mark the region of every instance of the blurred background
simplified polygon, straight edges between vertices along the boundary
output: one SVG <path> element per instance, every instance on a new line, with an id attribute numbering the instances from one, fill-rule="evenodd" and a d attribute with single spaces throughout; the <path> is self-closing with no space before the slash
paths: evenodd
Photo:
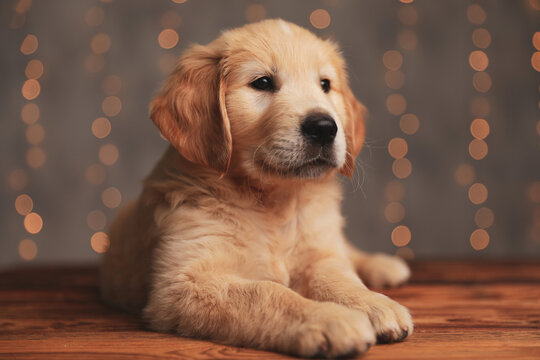
<path id="1" fill-rule="evenodd" d="M 0 37 L 2 80 L 0 84 L 0 229 L 0 267 L 27 263 L 95 261 L 107 247 L 106 227 L 123 203 L 138 196 L 142 182 L 167 146 L 148 117 L 148 104 L 180 55 L 191 43 L 208 43 L 226 29 L 267 18 L 279 17 L 306 27 L 321 37 L 338 40 L 348 63 L 353 92 L 368 107 L 367 140 L 354 181 L 343 179 L 348 238 L 366 250 L 396 253 L 406 258 L 540 257 L 540 0 L 367 0 L 280 0 L 272 1 L 168 0 L 138 1 L 116 0 L 43 1 L 17 0 L 0 2 Z"/>

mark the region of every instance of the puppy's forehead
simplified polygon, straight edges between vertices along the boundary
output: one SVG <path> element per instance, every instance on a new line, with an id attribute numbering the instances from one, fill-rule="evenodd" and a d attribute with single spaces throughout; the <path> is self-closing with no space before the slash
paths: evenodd
<path id="1" fill-rule="evenodd" d="M 228 62 L 234 68 L 241 68 L 243 73 L 253 72 L 254 76 L 277 73 L 287 73 L 299 75 L 316 72 L 320 75 L 331 77 L 336 77 L 336 66 L 341 66 L 341 61 L 335 45 L 329 42 L 320 39 L 310 32 L 296 25 L 280 20 L 268 20 L 229 31 L 223 34 L 227 46 Z"/>

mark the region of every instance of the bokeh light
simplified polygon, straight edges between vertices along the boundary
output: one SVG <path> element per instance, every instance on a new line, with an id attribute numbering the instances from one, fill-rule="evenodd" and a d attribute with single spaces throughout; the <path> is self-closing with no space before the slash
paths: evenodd
<path id="1" fill-rule="evenodd" d="M 472 158 L 476 160 L 480 160 L 486 157 L 488 153 L 488 146 L 487 144 L 484 140 L 474 139 L 470 142 L 469 147 L 469 153 Z"/>
<path id="2" fill-rule="evenodd" d="M 29 212 L 24 218 L 24 227 L 28 233 L 33 234 L 35 234 L 39 233 L 42 229 L 43 225 L 43 221 L 40 215 L 34 212 Z"/>
<path id="3" fill-rule="evenodd" d="M 492 81 L 490 76 L 488 73 L 484 72 L 478 72 L 473 75 L 473 85 L 475 89 L 479 92 L 480 92 L 484 93 L 489 91 L 492 85 Z"/>
<path id="4" fill-rule="evenodd" d="M 470 131 L 473 137 L 480 140 L 484 139 L 488 136 L 490 132 L 490 128 L 488 122 L 484 119 L 479 118 L 472 121 L 470 128 Z"/>
<path id="5" fill-rule="evenodd" d="M 469 65 L 476 71 L 485 71 L 489 64 L 489 59 L 487 55 L 483 51 L 479 50 L 475 50 L 470 53 L 469 58 Z"/>
<path id="6" fill-rule="evenodd" d="M 483 28 L 478 28 L 473 31 L 472 36 L 472 40 L 473 44 L 479 48 L 480 48 L 484 49 L 489 47 L 491 43 L 491 36 L 489 31 Z"/>
<path id="7" fill-rule="evenodd" d="M 402 71 L 387 71 L 385 74 L 385 82 L 388 87 L 392 89 L 397 90 L 403 87 L 405 82 L 405 77 Z"/>
<path id="8" fill-rule="evenodd" d="M 17 212 L 21 215 L 27 215 L 32 211 L 33 207 L 33 201 L 31 197 L 26 194 L 22 194 L 18 196 L 17 197 L 15 201 L 15 208 Z"/>
<path id="9" fill-rule="evenodd" d="M 34 59 L 29 61 L 26 67 L 25 71 L 25 75 L 26 75 L 28 79 L 39 79 L 43 74 L 44 68 L 43 63 L 39 60 Z"/>
<path id="10" fill-rule="evenodd" d="M 41 143 L 43 140 L 45 136 L 45 131 L 43 127 L 39 124 L 35 124 L 27 127 L 25 134 L 26 138 L 29 143 L 33 145 L 37 145 Z"/>
<path id="11" fill-rule="evenodd" d="M 104 14 L 103 10 L 99 7 L 96 6 L 91 8 L 87 10 L 84 16 L 85 21 L 88 26 L 92 27 L 96 27 L 102 24 L 104 20 Z"/>
<path id="12" fill-rule="evenodd" d="M 391 235 L 391 239 L 393 244 L 398 247 L 402 247 L 407 245 L 410 243 L 411 239 L 411 232 L 409 228 L 404 225 L 400 225 L 396 227 L 392 231 Z"/>
<path id="13" fill-rule="evenodd" d="M 25 188 L 28 184 L 29 180 L 28 175 L 25 170 L 19 169 L 17 169 L 12 171 L 9 175 L 9 179 L 8 180 L 10 188 L 14 190 L 21 190 Z"/>
<path id="14" fill-rule="evenodd" d="M 483 203 L 487 200 L 488 196 L 488 191 L 484 184 L 478 183 L 474 183 L 476 184 L 471 185 L 468 192 L 469 199 L 473 204 L 478 205 Z"/>
<path id="15" fill-rule="evenodd" d="M 400 69 L 403 63 L 403 57 L 401 53 L 399 51 L 395 50 L 389 50 L 384 53 L 383 58 L 383 63 L 386 68 L 393 71 L 396 71 Z"/>
<path id="16" fill-rule="evenodd" d="M 46 155 L 42 148 L 35 146 L 28 149 L 26 156 L 26 161 L 28 165 L 32 168 L 36 169 L 42 167 L 44 164 L 46 160 Z"/>
<path id="17" fill-rule="evenodd" d="M 392 202 L 397 202 L 402 201 L 405 195 L 405 189 L 404 185 L 400 182 L 396 180 L 392 180 L 386 184 L 384 191 L 385 197 L 387 201 Z"/>
<path id="18" fill-rule="evenodd" d="M 107 234 L 103 232 L 97 232 L 92 235 L 92 236 L 90 240 L 91 246 L 93 250 L 97 253 L 103 253 L 107 251 L 110 245 L 109 238 Z"/>
<path id="19" fill-rule="evenodd" d="M 119 206 L 121 204 L 122 198 L 120 191 L 117 188 L 113 187 L 109 187 L 102 192 L 102 201 L 105 206 L 109 208 L 115 208 Z"/>
<path id="20" fill-rule="evenodd" d="M 408 135 L 412 135 L 416 133 L 418 131 L 420 124 L 419 120 L 417 116 L 411 113 L 407 113 L 409 114 L 404 114 L 400 119 L 400 128 L 404 133 Z"/>
<path id="21" fill-rule="evenodd" d="M 103 54 L 109 51 L 109 50 L 111 46 L 111 40 L 109 36 L 107 34 L 103 33 L 98 33 L 100 34 L 97 34 L 92 37 L 90 46 L 92 51 L 96 54 Z"/>
<path id="22" fill-rule="evenodd" d="M 251 4 L 246 8 L 245 13 L 245 17 L 248 22 L 255 22 L 260 21 L 266 18 L 266 9 L 260 4 Z"/>
<path id="23" fill-rule="evenodd" d="M 40 93 L 40 85 L 38 81 L 34 79 L 29 79 L 24 82 L 21 92 L 24 98 L 28 100 L 32 100 L 38 97 Z"/>
<path id="24" fill-rule="evenodd" d="M 408 247 L 401 247 L 396 250 L 395 255 L 405 260 L 413 260 L 415 256 L 414 253 L 412 249 Z"/>
<path id="25" fill-rule="evenodd" d="M 470 237 L 470 243 L 473 249 L 477 250 L 482 250 L 486 248 L 489 244 L 490 240 L 490 237 L 487 231 L 483 229 L 478 229 L 474 231 L 473 232 Z"/>
<path id="26" fill-rule="evenodd" d="M 96 231 L 105 228 L 107 220 L 105 214 L 100 210 L 95 210 L 90 212 L 87 216 L 87 224 L 89 228 Z"/>
<path id="27" fill-rule="evenodd" d="M 391 139 L 388 144 L 388 151 L 391 156 L 395 159 L 399 159 L 405 157 L 408 151 L 408 145 L 406 141 L 402 138 L 397 137 L 392 139 Z"/>
<path id="28" fill-rule="evenodd" d="M 480 5 L 476 4 L 473 4 L 468 6 L 466 13 L 469 22 L 475 25 L 482 25 L 486 20 L 487 16 L 484 10 Z"/>
<path id="29" fill-rule="evenodd" d="M 540 51 L 536 51 L 531 57 L 531 64 L 534 69 L 538 72 L 540 72 Z"/>
<path id="30" fill-rule="evenodd" d="M 36 123 L 39 119 L 40 114 L 40 110 L 38 106 L 34 103 L 28 103 L 23 106 L 23 107 L 21 111 L 21 117 L 24 122 L 29 125 L 32 124 Z"/>
<path id="31" fill-rule="evenodd" d="M 407 106 L 407 103 L 403 95 L 399 94 L 392 94 L 387 97 L 386 104 L 388 110 L 391 114 L 395 115 L 399 115 L 403 114 L 406 110 Z"/>
<path id="32" fill-rule="evenodd" d="M 162 30 L 158 36 L 158 40 L 159 46 L 163 48 L 164 49 L 171 49 L 175 47 L 178 43 L 179 39 L 179 36 L 177 32 L 173 29 L 167 28 L 169 29 L 166 29 Z"/>
<path id="33" fill-rule="evenodd" d="M 386 220 L 391 223 L 397 223 L 402 221 L 405 215 L 405 209 L 401 203 L 397 202 L 390 202 L 385 208 L 384 212 Z"/>
<path id="34" fill-rule="evenodd" d="M 475 214 L 475 221 L 476 225 L 480 228 L 488 228 L 492 226 L 494 222 L 494 214 L 492 210 L 486 207 L 481 207 L 483 208 L 478 209 L 476 213 Z"/>
<path id="35" fill-rule="evenodd" d="M 321 9 L 315 9 L 310 15 L 310 22 L 312 26 L 318 29 L 323 29 L 327 28 L 330 24 L 331 23 L 331 19 L 330 15 L 327 10 Z"/>
<path id="36" fill-rule="evenodd" d="M 122 103 L 120 99 L 116 96 L 108 96 L 103 100 L 102 105 L 102 110 L 107 116 L 111 117 L 115 116 L 119 114 L 122 108 Z"/>
<path id="37" fill-rule="evenodd" d="M 113 144 L 107 144 L 102 146 L 101 146 L 98 153 L 100 161 L 104 164 L 109 166 L 114 164 L 118 160 L 119 154 L 117 147 Z"/>
<path id="38" fill-rule="evenodd" d="M 18 14 L 23 14 L 27 12 L 30 8 L 32 4 L 32 0 L 19 0 L 16 5 L 15 8 L 15 12 Z"/>
<path id="39" fill-rule="evenodd" d="M 33 260 L 37 256 L 38 250 L 38 248 L 36 244 L 33 240 L 29 239 L 25 239 L 21 241 L 20 240 L 18 247 L 18 252 L 20 257 L 24 260 L 29 261 Z"/>
<path id="40" fill-rule="evenodd" d="M 91 184 L 96 185 L 102 184 L 105 181 L 106 171 L 102 164 L 93 164 L 89 166 L 88 166 L 85 172 L 85 177 L 87 181 Z"/>
<path id="41" fill-rule="evenodd" d="M 409 26 L 416 25 L 418 21 L 418 13 L 416 9 L 414 7 L 410 6 L 403 6 L 405 7 L 400 7 L 398 10 L 398 18 L 403 25 L 407 25 Z"/>
<path id="42" fill-rule="evenodd" d="M 467 164 L 460 164 L 456 170 L 455 175 L 455 179 L 458 184 L 464 187 L 471 185 L 475 178 L 475 171 L 473 167 L 471 165 Z"/>
<path id="43" fill-rule="evenodd" d="M 533 36 L 532 42 L 534 47 L 538 50 L 540 51 L 540 32 L 535 32 Z"/>
<path id="44" fill-rule="evenodd" d="M 111 124 L 110 122 L 107 118 L 101 117 L 94 120 L 91 127 L 93 135 L 100 139 L 102 139 L 108 136 L 111 130 Z"/>
<path id="45" fill-rule="evenodd" d="M 402 179 L 406 178 L 411 174 L 412 170 L 412 165 L 410 161 L 406 158 L 395 159 L 392 165 L 392 169 L 393 173 L 398 179 Z"/>
<path id="46" fill-rule="evenodd" d="M 400 0 L 401 3 L 408 4 L 412 3 L 414 0 Z"/>
<path id="47" fill-rule="evenodd" d="M 30 55 L 34 53 L 38 48 L 38 40 L 36 36 L 32 34 L 28 34 L 23 41 L 20 48 L 21 53 L 25 55 Z"/>

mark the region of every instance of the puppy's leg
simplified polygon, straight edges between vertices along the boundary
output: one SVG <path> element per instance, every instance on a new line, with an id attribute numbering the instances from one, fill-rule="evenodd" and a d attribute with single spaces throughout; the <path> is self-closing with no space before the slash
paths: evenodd
<path id="1" fill-rule="evenodd" d="M 370 254 L 360 251 L 351 244 L 347 242 L 349 257 L 353 263 L 356 270 L 361 279 L 372 288 L 395 287 L 407 281 L 410 276 L 410 271 L 405 261 L 398 257 L 381 253 Z"/>
<path id="2" fill-rule="evenodd" d="M 150 300 L 144 311 L 145 318 L 153 329 L 163 331 L 176 330 L 180 335 L 207 339 L 227 344 L 273 350 L 307 357 L 316 356 L 330 357 L 349 356 L 365 352 L 375 341 L 375 334 L 367 316 L 363 313 L 337 304 L 312 301 L 301 296 L 283 285 L 269 281 L 255 281 L 243 279 L 236 276 L 210 276 L 206 274 L 196 275 L 185 273 L 156 277 Z"/>
<path id="3" fill-rule="evenodd" d="M 375 329 L 378 341 L 383 343 L 400 341 L 413 332 L 413 325 L 411 317 L 407 309 L 396 302 L 385 296 L 367 289 L 347 261 L 340 258 L 326 258 L 312 264 L 305 273 L 304 293 L 310 298 L 320 301 L 332 301 L 363 312 L 368 315 Z"/>

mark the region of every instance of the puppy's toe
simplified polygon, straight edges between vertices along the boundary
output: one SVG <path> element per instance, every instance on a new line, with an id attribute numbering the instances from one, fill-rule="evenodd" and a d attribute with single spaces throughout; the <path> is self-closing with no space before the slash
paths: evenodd
<path id="1" fill-rule="evenodd" d="M 410 271 L 405 261 L 398 257 L 384 254 L 374 254 L 365 259 L 359 272 L 360 277 L 371 287 L 374 288 L 395 287 L 407 281 L 410 276 Z"/>
<path id="2" fill-rule="evenodd" d="M 389 343 L 402 341 L 408 336 L 412 334 L 414 327 L 409 311 L 403 306 L 383 295 L 374 293 L 375 295 L 367 300 L 368 309 L 368 315 L 376 333 L 378 343 Z"/>

